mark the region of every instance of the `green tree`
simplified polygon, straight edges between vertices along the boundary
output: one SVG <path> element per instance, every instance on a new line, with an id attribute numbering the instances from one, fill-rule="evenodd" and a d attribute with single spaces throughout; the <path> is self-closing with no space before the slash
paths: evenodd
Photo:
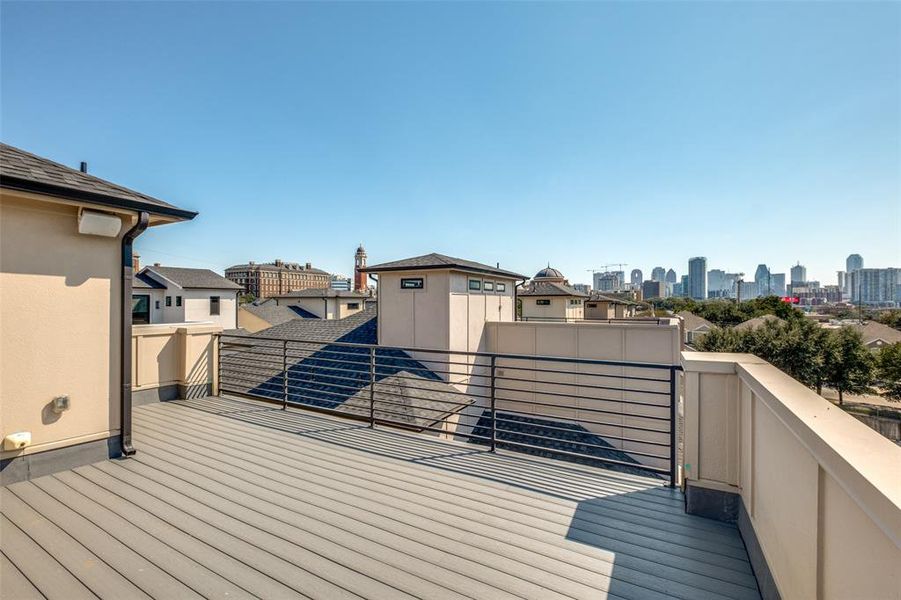
<path id="1" fill-rule="evenodd" d="M 246 293 L 239 296 L 239 304 L 245 304 L 253 302 L 256 298 L 255 297 L 252 293 Z"/>
<path id="2" fill-rule="evenodd" d="M 718 352 L 732 352 L 751 353 L 769 362 L 807 386 L 821 391 L 824 378 L 825 351 L 829 332 L 815 323 L 804 319 L 783 322 L 769 321 L 754 330 L 737 330 L 733 328 L 716 328 L 695 342 L 695 346 L 699 351 Z"/>
<path id="3" fill-rule="evenodd" d="M 832 332 L 828 338 L 824 354 L 824 382 L 838 391 L 840 405 L 843 404 L 843 396 L 845 392 L 856 393 L 864 393 L 868 392 L 873 381 L 875 361 L 873 354 L 864 346 L 860 332 L 850 327 L 844 327 Z"/>
<path id="4" fill-rule="evenodd" d="M 886 391 L 885 395 L 892 400 L 901 400 L 901 341 L 892 345 L 883 347 L 880 351 L 877 360 L 877 375 L 882 385 Z"/>

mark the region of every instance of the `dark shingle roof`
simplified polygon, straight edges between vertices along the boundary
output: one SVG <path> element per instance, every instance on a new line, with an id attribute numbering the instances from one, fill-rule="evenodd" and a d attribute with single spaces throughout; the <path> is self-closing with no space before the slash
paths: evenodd
<path id="1" fill-rule="evenodd" d="M 862 325 L 856 324 L 852 326 L 862 334 L 864 344 L 869 345 L 880 340 L 889 344 L 901 342 L 901 332 L 891 327 L 875 321 L 869 321 Z"/>
<path id="2" fill-rule="evenodd" d="M 246 304 L 241 306 L 241 309 L 245 310 L 270 324 L 270 326 L 279 325 L 295 319 L 303 318 L 290 308 L 292 307 L 279 306 L 274 303 L 268 303 L 261 305 Z"/>
<path id="3" fill-rule="evenodd" d="M 343 290 L 339 290 L 328 288 L 311 288 L 309 289 L 297 290 L 284 294 L 273 296 L 276 298 L 321 298 L 325 297 L 332 298 L 367 298 L 368 294 L 358 292 Z"/>
<path id="4" fill-rule="evenodd" d="M 300 318 L 311 319 L 316 319 L 321 318 L 313 313 L 297 305 L 290 306 L 284 307 L 292 311 L 296 316 Z"/>
<path id="5" fill-rule="evenodd" d="M 377 333 L 376 326 L 377 314 L 375 305 L 369 305 L 364 310 L 343 319 L 295 319 L 258 332 L 252 337 L 285 339 L 292 340 L 329 342 L 338 341 L 351 343 L 372 344 L 377 344 Z"/>
<path id="6" fill-rule="evenodd" d="M 281 400 L 285 391 L 281 364 L 272 357 L 288 357 L 288 401 L 295 404 L 325 408 L 368 418 L 370 409 L 370 347 L 341 344 L 376 344 L 376 316 L 374 307 L 341 320 L 296 320 L 247 336 L 225 338 L 222 359 L 222 389 Z M 435 373 L 403 351 L 395 348 L 379 347 L 373 350 L 376 361 L 375 418 L 399 422 L 417 428 L 429 427 L 474 401 L 443 380 Z M 284 345 L 280 340 L 287 340 L 294 343 Z"/>
<path id="7" fill-rule="evenodd" d="M 401 271 L 435 269 L 456 269 L 492 275 L 507 277 L 514 279 L 526 279 L 523 275 L 477 262 L 456 258 L 436 253 L 431 253 L 426 255 L 365 267 L 361 271 L 368 272 Z"/>
<path id="8" fill-rule="evenodd" d="M 712 329 L 716 326 L 711 322 L 689 311 L 683 311 L 676 313 L 676 316 L 681 317 L 684 322 L 686 330 L 692 331 L 705 326 L 709 329 Z"/>
<path id="9" fill-rule="evenodd" d="M 166 286 L 143 273 L 136 273 L 133 278 L 133 289 L 166 289 Z"/>
<path id="10" fill-rule="evenodd" d="M 637 305 L 638 303 L 628 299 L 615 297 L 602 294 L 592 290 L 589 297 L 589 301 L 604 302 L 608 302 L 616 304 L 629 305 Z"/>
<path id="11" fill-rule="evenodd" d="M 517 292 L 518 296 L 567 296 L 586 297 L 587 295 L 567 285 L 553 282 L 535 282 Z"/>
<path id="12" fill-rule="evenodd" d="M 0 187 L 71 199 L 108 206 L 136 210 L 140 210 L 181 219 L 193 219 L 197 213 L 178 208 L 166 202 L 65 166 L 45 158 L 40 157 L 9 145 L 0 143 Z"/>
<path id="13" fill-rule="evenodd" d="M 155 273 L 169 280 L 186 289 L 208 289 L 241 290 L 241 286 L 208 269 L 201 269 L 159 266 L 147 266 L 142 270 L 142 274 Z"/>

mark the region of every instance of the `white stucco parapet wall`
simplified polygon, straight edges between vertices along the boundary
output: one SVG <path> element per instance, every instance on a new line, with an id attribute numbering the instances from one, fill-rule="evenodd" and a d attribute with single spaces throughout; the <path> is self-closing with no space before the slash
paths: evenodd
<path id="1" fill-rule="evenodd" d="M 752 355 L 682 352 L 682 363 L 685 373 L 685 405 L 684 470 L 687 484 L 737 493 L 783 598 L 898 598 L 901 587 L 901 448 L 770 364 Z"/>

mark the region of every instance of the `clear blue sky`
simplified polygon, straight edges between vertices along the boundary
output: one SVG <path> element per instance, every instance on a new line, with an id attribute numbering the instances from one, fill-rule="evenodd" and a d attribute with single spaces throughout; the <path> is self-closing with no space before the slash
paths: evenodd
<path id="1" fill-rule="evenodd" d="M 88 160 L 92 173 L 201 213 L 194 222 L 154 229 L 139 240 L 144 262 L 219 268 L 248 260 L 291 259 L 350 274 L 355 246 L 364 241 L 373 263 L 434 251 L 494 263 L 531 275 L 549 261 L 575 282 L 590 280 L 586 270 L 617 261 L 649 271 L 657 263 L 685 274 L 689 256 L 706 255 L 709 267 L 752 273 L 760 261 L 779 273 L 799 259 L 814 277 L 831 284 L 849 252 L 862 253 L 868 266 L 901 266 L 901 4 L 794 2 L 491 4 L 463 3 L 20 3 L 2 2 L 2 140 L 73 166 Z"/>

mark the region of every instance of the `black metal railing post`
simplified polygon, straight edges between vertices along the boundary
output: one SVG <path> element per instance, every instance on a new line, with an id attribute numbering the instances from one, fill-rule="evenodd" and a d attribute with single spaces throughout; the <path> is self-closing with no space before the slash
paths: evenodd
<path id="1" fill-rule="evenodd" d="M 288 393 L 289 387 L 288 376 L 287 353 L 287 339 L 283 343 L 283 407 L 282 405 L 283 410 L 286 410 L 288 402 Z"/>
<path id="2" fill-rule="evenodd" d="M 369 350 L 369 397 L 370 402 L 369 411 L 369 424 L 370 428 L 374 428 L 375 416 L 375 411 L 374 404 L 375 400 L 374 396 L 375 374 L 375 348 L 373 345 Z"/>
<path id="3" fill-rule="evenodd" d="M 669 487 L 675 487 L 677 476 L 677 466 L 676 461 L 677 451 L 677 441 L 676 437 L 677 423 L 676 419 L 677 417 L 677 367 L 673 366 L 670 370 L 670 445 L 669 449 L 670 453 L 670 478 Z"/>
<path id="4" fill-rule="evenodd" d="M 492 355 L 490 358 L 490 418 L 491 425 L 490 442 L 491 453 L 496 451 L 496 367 L 496 355 Z"/>

